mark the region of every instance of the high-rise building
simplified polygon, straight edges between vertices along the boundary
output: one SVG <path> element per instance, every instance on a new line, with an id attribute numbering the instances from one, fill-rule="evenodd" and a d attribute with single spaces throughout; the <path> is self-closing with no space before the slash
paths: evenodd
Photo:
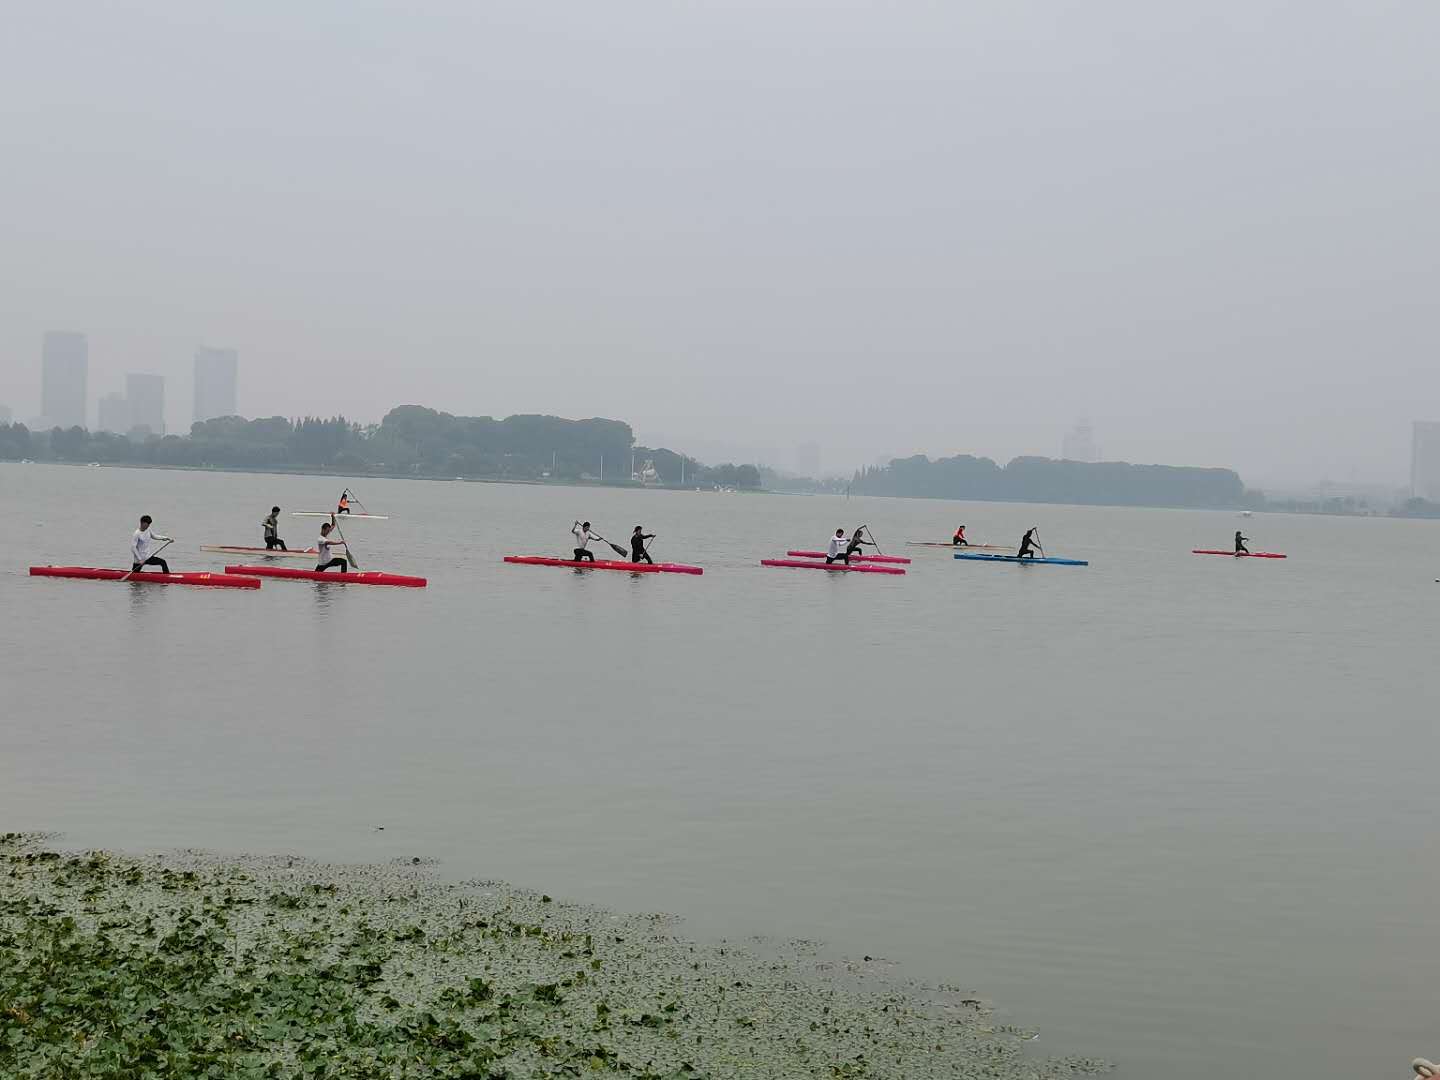
<path id="1" fill-rule="evenodd" d="M 238 415 L 237 398 L 238 356 L 235 349 L 202 347 L 196 350 L 194 361 L 194 400 L 193 421 L 199 422 L 217 417 Z"/>
<path id="2" fill-rule="evenodd" d="M 1412 440 L 1411 485 L 1411 496 L 1431 501 L 1440 501 L 1440 421 L 1417 421 L 1413 423 Z"/>
<path id="3" fill-rule="evenodd" d="M 113 392 L 100 397 L 98 404 L 97 430 L 115 434 L 127 434 L 131 427 L 129 405 L 124 394 Z"/>
<path id="4" fill-rule="evenodd" d="M 52 331 L 44 335 L 42 350 L 42 415 L 49 426 L 67 428 L 87 425 L 88 340 L 83 333 Z"/>
<path id="5" fill-rule="evenodd" d="M 1088 420 L 1082 419 L 1067 433 L 1062 441 L 1061 458 L 1065 460 L 1084 462 L 1096 462 L 1099 458 L 1099 451 L 1094 439 L 1093 430 Z"/>
<path id="6" fill-rule="evenodd" d="M 818 444 L 812 442 L 808 442 L 797 447 L 795 457 L 797 474 L 814 480 L 820 478 L 821 464 L 821 450 Z"/>
<path id="7" fill-rule="evenodd" d="M 164 377 L 152 374 L 126 374 L 126 396 L 130 417 L 130 430 L 138 430 L 159 436 L 165 435 L 164 406 Z"/>

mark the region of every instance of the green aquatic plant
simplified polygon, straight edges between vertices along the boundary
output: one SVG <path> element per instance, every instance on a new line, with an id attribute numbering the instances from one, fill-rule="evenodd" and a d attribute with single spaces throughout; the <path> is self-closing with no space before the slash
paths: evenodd
<path id="1" fill-rule="evenodd" d="M 496 884 L 447 884 L 417 866 L 329 867 L 301 860 L 229 859 L 190 852 L 155 858 L 59 853 L 38 837 L 0 836 L 0 1076 L 19 1079 L 178 1080 L 198 1077 L 481 1080 L 615 1075 L 634 1080 L 705 1080 L 723 1078 L 985 1077 L 994 1080 L 1044 1080 L 1102 1068 L 1088 1059 L 1034 1060 L 1024 1054 L 1022 1033 L 997 1027 L 976 999 L 828 975 L 809 942 L 778 956 L 685 942 L 664 918 L 615 915 Z"/>

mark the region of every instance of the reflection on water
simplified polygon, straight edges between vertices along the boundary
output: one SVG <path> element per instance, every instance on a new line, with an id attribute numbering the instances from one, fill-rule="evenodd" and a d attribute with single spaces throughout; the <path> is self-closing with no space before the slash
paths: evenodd
<path id="1" fill-rule="evenodd" d="M 1433 1049 L 1429 946 L 1436 938 L 1434 810 L 1422 763 L 1435 757 L 1434 587 L 1429 523 L 1258 515 L 1245 526 L 1257 545 L 1291 554 L 1273 563 L 1190 557 L 1234 534 L 1233 514 L 407 483 L 370 480 L 365 495 L 391 521 L 354 523 L 366 567 L 429 575 L 424 591 L 267 580 L 259 591 L 2 578 L 0 828 L 62 828 L 79 844 L 289 850 L 349 860 L 436 855 L 451 874 L 495 876 L 614 907 L 681 912 L 696 932 L 822 936 L 844 953 L 898 959 L 912 975 L 961 985 L 995 999 L 1008 1018 L 1040 1027 L 1043 1047 L 1120 1061 L 1119 1076 L 1192 1080 L 1290 1073 L 1299 1047 L 1307 1077 L 1353 1080 Z M 115 565 L 142 506 L 196 541 L 167 551 L 174 570 L 219 569 L 195 544 L 244 542 L 270 505 L 315 505 L 334 496 L 335 479 L 0 466 L 0 493 L 24 511 L 0 519 L 0 541 L 58 564 Z M 954 563 L 948 550 L 917 548 L 907 577 L 760 569 L 759 558 L 822 545 L 838 526 L 870 521 L 892 551 L 906 539 L 945 539 L 961 519 L 975 542 L 1010 542 L 1037 521 L 1051 554 L 1090 558 L 1089 569 Z M 664 558 L 704 564 L 704 577 L 572 571 L 501 564 L 503 553 L 562 554 L 577 510 L 608 535 L 639 521 L 665 536 Z"/>

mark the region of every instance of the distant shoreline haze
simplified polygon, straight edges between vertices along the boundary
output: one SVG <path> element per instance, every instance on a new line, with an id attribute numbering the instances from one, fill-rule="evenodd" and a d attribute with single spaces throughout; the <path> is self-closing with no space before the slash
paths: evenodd
<path id="1" fill-rule="evenodd" d="M 323 471 L 522 482 L 637 484 L 659 487 L 708 487 L 965 500 L 1222 509 L 1262 508 L 1331 513 L 1374 513 L 1362 500 L 1340 499 L 1270 504 L 1232 469 L 1019 457 L 1003 466 L 988 458 L 965 455 L 932 460 L 922 454 L 858 471 L 849 481 L 785 477 L 759 464 L 706 465 L 681 452 L 637 445 L 629 423 L 601 418 L 574 420 L 551 416 L 463 417 L 412 405 L 393 408 L 378 425 L 361 426 L 342 417 L 300 419 L 223 417 L 193 424 L 189 436 L 118 435 L 75 427 L 33 433 L 22 424 L 0 425 L 0 459 L 237 470 Z M 1414 500 L 1400 511 L 1411 516 L 1440 516 L 1440 508 Z"/>

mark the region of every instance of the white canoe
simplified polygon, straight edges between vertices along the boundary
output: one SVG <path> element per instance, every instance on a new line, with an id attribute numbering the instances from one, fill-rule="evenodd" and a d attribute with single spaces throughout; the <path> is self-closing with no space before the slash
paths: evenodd
<path id="1" fill-rule="evenodd" d="M 286 550 L 259 547 L 214 545 L 201 545 L 200 550 L 206 552 L 253 557 L 291 558 L 314 560 L 317 556 L 317 552 L 314 548 L 299 550 L 294 549 Z"/>
<path id="2" fill-rule="evenodd" d="M 335 515 L 338 521 L 363 520 L 389 520 L 388 516 L 358 513 L 344 513 Z M 328 518 L 332 517 L 332 512 L 292 512 L 292 516 L 307 518 Z"/>

